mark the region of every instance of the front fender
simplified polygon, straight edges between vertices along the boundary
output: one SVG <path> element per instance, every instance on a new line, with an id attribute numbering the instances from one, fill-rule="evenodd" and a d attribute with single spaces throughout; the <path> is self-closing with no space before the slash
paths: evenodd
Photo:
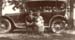
<path id="1" fill-rule="evenodd" d="M 0 16 L 0 18 L 4 18 L 8 19 L 11 23 L 13 27 L 15 27 L 15 23 L 10 17 L 6 16 Z"/>

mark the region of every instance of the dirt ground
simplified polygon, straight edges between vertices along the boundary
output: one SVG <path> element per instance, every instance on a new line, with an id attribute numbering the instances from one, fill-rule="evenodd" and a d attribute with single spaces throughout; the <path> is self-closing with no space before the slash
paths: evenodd
<path id="1" fill-rule="evenodd" d="M 17 32 L 13 33 L 0 34 L 0 40 L 75 40 L 75 31 L 71 30 L 73 31 L 67 31 L 64 33 L 59 34 L 53 33 L 46 33 L 43 35 L 35 34 L 31 33 L 33 34 L 29 33 L 15 33 Z"/>

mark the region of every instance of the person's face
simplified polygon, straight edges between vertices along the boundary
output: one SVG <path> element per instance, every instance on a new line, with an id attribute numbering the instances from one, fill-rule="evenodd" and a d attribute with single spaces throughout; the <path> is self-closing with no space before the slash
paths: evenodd
<path id="1" fill-rule="evenodd" d="M 30 15 L 33 15 L 33 13 L 34 12 L 30 11 Z"/>
<path id="2" fill-rule="evenodd" d="M 38 11 L 36 14 L 36 16 L 40 16 L 40 12 Z"/>

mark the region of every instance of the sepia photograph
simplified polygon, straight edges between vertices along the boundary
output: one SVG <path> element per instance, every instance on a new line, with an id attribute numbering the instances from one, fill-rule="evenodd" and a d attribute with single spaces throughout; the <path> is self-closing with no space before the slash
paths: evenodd
<path id="1" fill-rule="evenodd" d="M 75 40 L 75 0 L 0 0 L 0 40 Z"/>

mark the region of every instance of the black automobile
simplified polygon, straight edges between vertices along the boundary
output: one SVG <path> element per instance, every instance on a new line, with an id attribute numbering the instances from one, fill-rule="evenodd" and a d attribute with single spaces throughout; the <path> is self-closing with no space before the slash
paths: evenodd
<path id="1" fill-rule="evenodd" d="M 25 7 L 24 7 L 26 11 L 21 13 L 16 13 L 12 14 L 14 13 L 8 14 L 7 14 L 3 16 L 0 17 L 0 33 L 6 33 L 11 31 L 16 28 L 22 28 L 26 29 L 25 22 L 25 18 L 29 13 L 30 9 L 31 10 L 34 12 L 38 10 L 40 10 L 41 14 L 41 15 L 43 18 L 45 22 L 44 23 L 44 24 L 48 30 L 49 31 L 51 31 L 57 33 L 62 31 L 65 30 L 66 27 L 68 27 L 68 23 L 65 16 L 66 8 L 66 2 L 62 1 L 28 1 L 25 3 Z M 22 11 L 22 10 L 21 9 L 21 11 Z"/>

